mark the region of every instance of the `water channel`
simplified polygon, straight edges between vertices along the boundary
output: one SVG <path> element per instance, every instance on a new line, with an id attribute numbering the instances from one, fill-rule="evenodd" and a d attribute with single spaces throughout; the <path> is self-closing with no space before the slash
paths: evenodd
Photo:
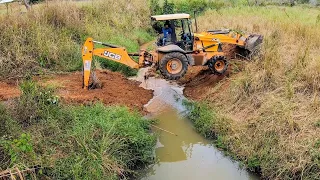
<path id="1" fill-rule="evenodd" d="M 153 130 L 157 133 L 159 133 L 155 154 L 156 158 L 156 163 L 147 168 L 142 174 L 140 180 L 176 180 L 180 179 L 187 180 L 210 180 L 214 179 L 219 180 L 254 180 L 259 179 L 259 177 L 245 170 L 240 168 L 238 163 L 227 157 L 220 151 L 208 140 L 196 132 L 192 124 L 189 120 L 184 118 L 186 110 L 182 103 L 185 98 L 183 95 L 183 87 L 163 79 L 154 78 L 144 79 L 144 75 L 148 69 L 141 69 L 137 77 L 133 79 L 142 82 L 140 86 L 146 89 L 150 89 L 154 90 L 154 97 L 149 103 L 145 105 L 146 110 L 150 113 L 150 117 L 158 119 L 159 122 Z"/>

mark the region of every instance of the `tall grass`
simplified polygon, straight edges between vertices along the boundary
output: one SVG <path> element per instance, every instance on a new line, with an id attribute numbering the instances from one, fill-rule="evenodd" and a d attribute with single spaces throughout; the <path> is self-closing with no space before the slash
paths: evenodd
<path id="1" fill-rule="evenodd" d="M 298 7 L 288 8 L 268 6 L 263 8 L 259 7 L 236 7 L 206 12 L 199 20 L 201 30 L 227 28 L 252 32 L 264 35 L 264 42 L 261 57 L 250 62 L 244 62 L 245 68 L 238 74 L 232 76 L 224 81 L 227 86 L 218 86 L 207 92 L 207 99 L 209 105 L 218 115 L 212 118 L 212 123 L 223 122 L 215 119 L 231 119 L 229 132 L 224 137 L 224 143 L 229 151 L 234 153 L 240 159 L 252 170 L 261 171 L 263 177 L 273 179 L 318 179 L 320 170 L 319 158 L 320 150 L 318 145 L 320 138 L 318 123 L 320 118 L 320 103 L 319 99 L 320 89 L 320 36 L 320 27 L 317 21 L 318 9 L 314 9 Z"/>
<path id="2" fill-rule="evenodd" d="M 83 42 L 89 36 L 100 41 L 105 41 L 127 47 L 129 51 L 137 51 L 140 45 L 150 40 L 150 36 L 146 36 L 149 26 L 149 10 L 147 6 L 141 6 L 146 2 L 143 0 L 135 0 L 128 3 L 125 1 L 115 1 L 108 0 L 106 1 L 79 2 L 63 1 L 51 2 L 34 6 L 33 10 L 24 14 L 16 13 L 12 13 L 0 16 L 0 36 L 1 40 L 0 49 L 0 75 L 1 79 L 23 76 L 28 73 L 37 74 L 42 73 L 43 69 L 48 70 L 68 71 L 81 70 L 82 63 L 80 50 Z"/>

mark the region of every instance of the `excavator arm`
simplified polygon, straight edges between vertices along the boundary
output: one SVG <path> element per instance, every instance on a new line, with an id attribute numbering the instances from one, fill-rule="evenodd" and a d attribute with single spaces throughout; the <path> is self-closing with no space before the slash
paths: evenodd
<path id="1" fill-rule="evenodd" d="M 146 51 L 140 51 L 140 53 L 135 53 L 129 54 L 126 50 L 125 48 L 124 48 L 109 44 L 96 41 L 95 42 L 92 38 L 88 38 L 84 44 L 82 48 L 83 71 L 83 88 L 88 90 L 89 86 L 89 85 L 92 63 L 93 56 L 97 56 L 103 58 L 123 64 L 135 69 L 137 69 L 143 66 L 144 66 L 145 56 Z M 99 48 L 95 49 L 94 46 L 95 43 L 107 46 L 107 48 Z M 139 56 L 139 63 L 133 60 L 130 56 Z"/>

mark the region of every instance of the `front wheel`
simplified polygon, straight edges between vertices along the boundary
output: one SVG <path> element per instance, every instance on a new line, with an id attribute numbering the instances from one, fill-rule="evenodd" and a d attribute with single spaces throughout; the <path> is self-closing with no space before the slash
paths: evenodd
<path id="1" fill-rule="evenodd" d="M 166 79 L 173 80 L 177 80 L 184 76 L 187 71 L 188 67 L 188 62 L 187 58 L 184 54 L 177 52 L 172 52 L 164 55 L 162 59 L 160 60 L 159 64 L 159 68 L 161 73 Z"/>
<path id="2" fill-rule="evenodd" d="M 211 71 L 215 74 L 222 75 L 227 70 L 228 66 L 228 64 L 225 57 L 223 56 L 215 56 L 211 58 L 208 62 L 208 66 Z"/>

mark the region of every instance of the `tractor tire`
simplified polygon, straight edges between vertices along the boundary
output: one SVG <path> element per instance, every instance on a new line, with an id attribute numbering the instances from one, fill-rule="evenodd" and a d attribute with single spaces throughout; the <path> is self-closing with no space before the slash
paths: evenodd
<path id="1" fill-rule="evenodd" d="M 165 79 L 172 80 L 177 80 L 184 76 L 187 71 L 188 67 L 188 61 L 187 57 L 183 54 L 178 52 L 170 52 L 172 53 L 168 53 L 163 56 L 159 63 L 159 69 L 161 73 L 165 78 Z"/>
<path id="2" fill-rule="evenodd" d="M 228 67 L 228 64 L 225 57 L 223 56 L 215 56 L 211 58 L 208 62 L 208 66 L 211 71 L 215 74 L 221 75 L 224 74 Z"/>

